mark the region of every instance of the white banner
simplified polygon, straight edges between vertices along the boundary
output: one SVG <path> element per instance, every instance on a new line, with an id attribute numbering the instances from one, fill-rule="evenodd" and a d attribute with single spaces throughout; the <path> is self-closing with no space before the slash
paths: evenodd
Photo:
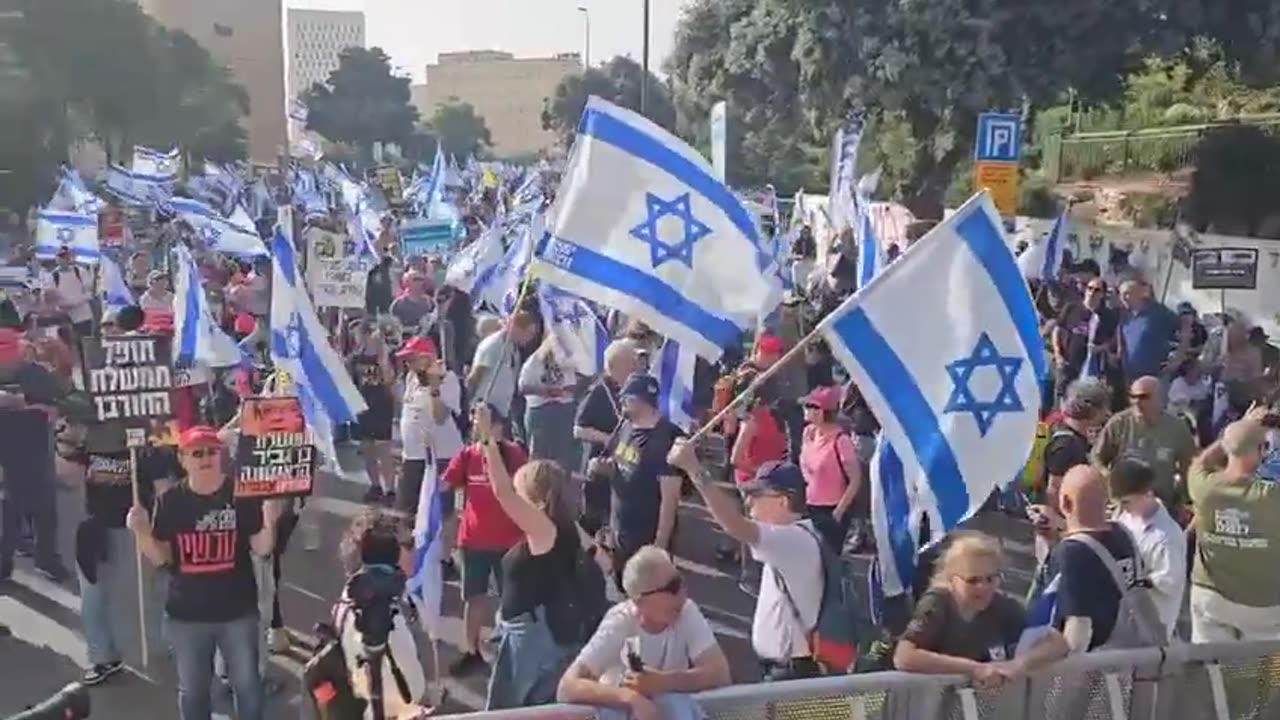
<path id="1" fill-rule="evenodd" d="M 307 282 L 312 294 L 315 307 L 364 308 L 368 268 L 357 256 L 355 246 L 346 235 L 329 232 L 315 227 L 306 230 L 305 243 L 308 249 Z"/>
<path id="2" fill-rule="evenodd" d="M 710 115 L 710 129 L 712 164 L 718 179 L 722 182 L 726 182 L 727 168 L 727 105 L 725 101 L 720 101 L 712 107 Z"/>

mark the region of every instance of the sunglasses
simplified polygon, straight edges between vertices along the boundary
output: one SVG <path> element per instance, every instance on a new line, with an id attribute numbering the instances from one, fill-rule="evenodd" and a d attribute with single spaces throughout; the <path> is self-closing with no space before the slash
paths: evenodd
<path id="1" fill-rule="evenodd" d="M 808 403 L 804 405 L 804 410 L 822 410 L 823 408 L 816 404 L 812 403 Z"/>
<path id="2" fill-rule="evenodd" d="M 1148 399 L 1152 396 L 1147 393 L 1130 393 L 1128 397 L 1132 400 L 1144 400 Z"/>
<path id="3" fill-rule="evenodd" d="M 1088 292 L 1101 292 L 1105 291 L 1105 287 L 1094 285 L 1090 285 L 1086 287 Z"/>
<path id="4" fill-rule="evenodd" d="M 683 588 L 683 580 L 681 575 L 676 575 L 668 582 L 659 588 L 641 593 L 641 598 L 659 594 L 666 594 L 675 595 L 680 593 Z"/>
<path id="5" fill-rule="evenodd" d="M 197 448 L 188 451 L 188 455 L 196 459 L 201 459 L 216 456 L 219 451 L 214 448 Z"/>

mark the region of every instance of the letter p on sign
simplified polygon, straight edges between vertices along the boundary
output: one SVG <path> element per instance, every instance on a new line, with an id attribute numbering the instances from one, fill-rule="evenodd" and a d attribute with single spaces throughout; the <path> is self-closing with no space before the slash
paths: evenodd
<path id="1" fill-rule="evenodd" d="M 984 113 L 979 117 L 978 130 L 975 146 L 975 160 L 979 162 L 1018 162 L 1020 158 L 1021 142 L 1021 118 L 1015 114 Z"/>

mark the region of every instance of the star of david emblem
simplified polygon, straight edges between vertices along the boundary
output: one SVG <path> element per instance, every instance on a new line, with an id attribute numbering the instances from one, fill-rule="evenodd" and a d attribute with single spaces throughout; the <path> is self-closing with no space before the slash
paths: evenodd
<path id="1" fill-rule="evenodd" d="M 60 245 L 65 245 L 71 244 L 74 240 L 75 230 L 69 227 L 58 227 L 56 231 L 56 238 Z"/>
<path id="2" fill-rule="evenodd" d="M 668 261 L 680 261 L 692 270 L 694 244 L 712 233 L 711 229 L 693 216 L 691 206 L 690 193 L 685 193 L 670 200 L 664 200 L 652 193 L 646 193 L 646 219 L 630 231 L 631 235 L 644 242 L 649 246 L 652 266 L 656 268 Z M 658 229 L 661 219 L 668 216 L 675 217 L 681 221 L 682 238 L 672 245 L 661 237 Z"/>
<path id="3" fill-rule="evenodd" d="M 943 410 L 946 414 L 959 412 L 972 414 L 981 436 L 985 437 L 999 414 L 1009 412 L 1023 412 L 1024 407 L 1015 387 L 1015 381 L 1024 362 L 1023 358 L 1003 356 L 985 331 L 979 338 L 971 354 L 948 364 L 946 368 L 954 386 Z M 985 367 L 993 368 L 998 374 L 1000 386 L 992 400 L 980 402 L 970 386 L 975 371 Z"/>
<path id="4" fill-rule="evenodd" d="M 201 234 L 204 240 L 207 244 L 212 245 L 216 244 L 223 234 L 220 229 L 212 225 L 207 225 L 202 228 Z"/>
<path id="5" fill-rule="evenodd" d="M 286 350 L 289 358 L 297 358 L 301 356 L 302 335 L 301 320 L 299 314 L 294 314 L 291 319 L 285 331 L 285 336 Z"/>

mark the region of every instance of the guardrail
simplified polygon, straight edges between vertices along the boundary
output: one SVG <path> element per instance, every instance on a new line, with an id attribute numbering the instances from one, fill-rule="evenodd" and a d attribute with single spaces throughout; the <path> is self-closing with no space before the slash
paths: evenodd
<path id="1" fill-rule="evenodd" d="M 1280 641 L 1261 641 L 1098 652 L 1072 657 L 995 691 L 975 690 L 966 678 L 957 676 L 934 676 L 889 672 L 734 686 L 698 694 L 696 698 L 711 720 L 1272 720 L 1280 717 Z M 588 720 L 596 715 L 591 708 L 567 704 L 450 716 L 462 720 Z"/>

